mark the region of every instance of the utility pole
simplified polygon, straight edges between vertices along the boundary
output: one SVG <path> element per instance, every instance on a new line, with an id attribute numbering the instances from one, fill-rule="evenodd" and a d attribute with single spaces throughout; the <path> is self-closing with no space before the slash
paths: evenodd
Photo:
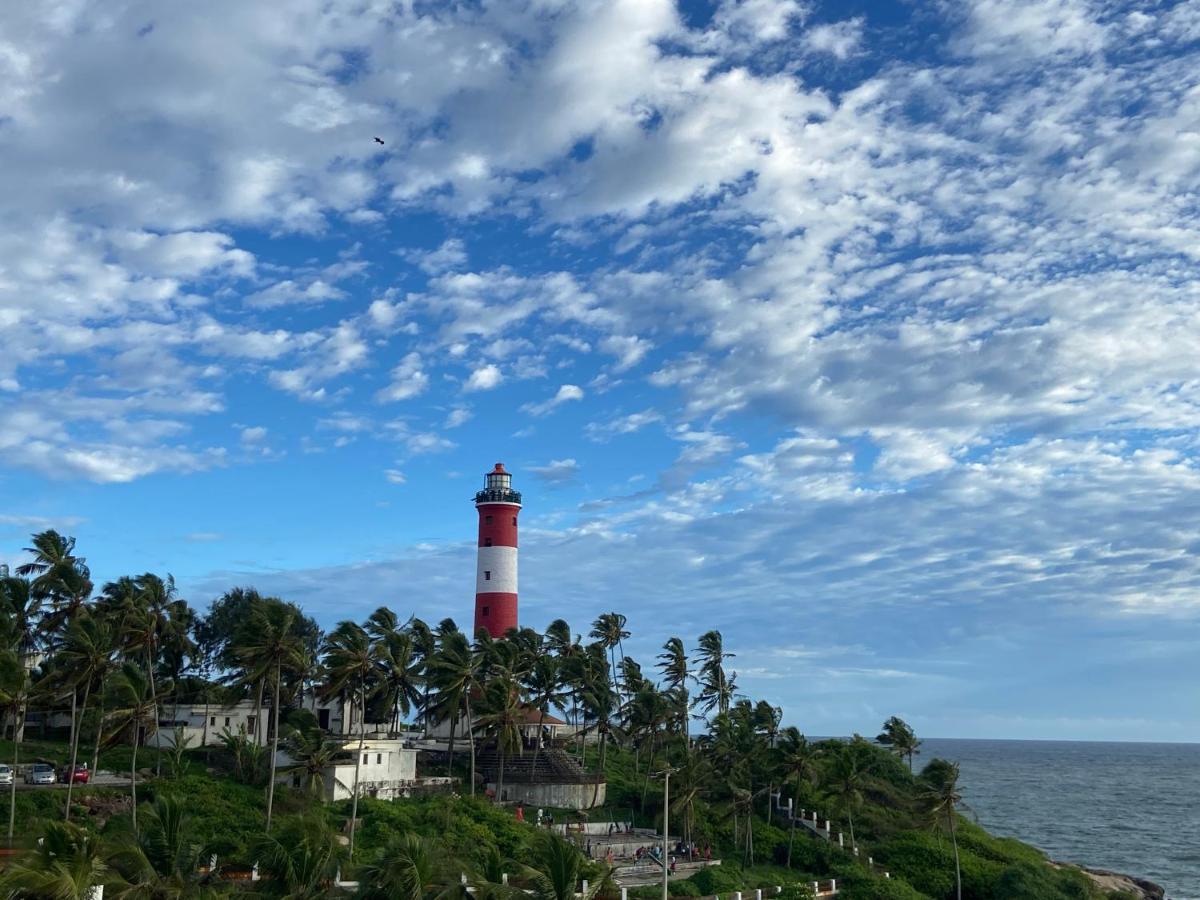
<path id="1" fill-rule="evenodd" d="M 663 833 L 662 840 L 662 857 L 661 861 L 663 869 L 662 892 L 662 900 L 668 900 L 669 868 L 668 843 L 669 827 L 669 780 L 671 775 L 676 770 L 670 767 L 666 767 L 659 774 L 663 777 L 664 783 Z"/>

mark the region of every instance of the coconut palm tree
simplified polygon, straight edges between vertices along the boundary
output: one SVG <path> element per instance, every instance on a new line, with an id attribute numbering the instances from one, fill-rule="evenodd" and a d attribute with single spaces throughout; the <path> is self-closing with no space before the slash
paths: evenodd
<path id="1" fill-rule="evenodd" d="M 109 718 L 117 732 L 128 728 L 132 748 L 130 770 L 133 831 L 137 833 L 137 751 L 143 727 L 150 720 L 155 708 L 155 696 L 150 684 L 150 678 L 144 669 L 135 662 L 126 660 L 110 679 L 110 702 L 114 709 Z"/>
<path id="2" fill-rule="evenodd" d="M 187 900 L 218 895 L 215 888 L 206 883 L 207 876 L 201 874 L 201 868 L 209 858 L 208 850 L 195 834 L 182 798 L 161 794 L 143 813 L 143 827 L 139 832 L 123 836 L 109 855 L 109 862 L 122 880 L 111 887 L 113 894 L 122 900 Z"/>
<path id="3" fill-rule="evenodd" d="M 266 830 L 271 830 L 275 784 L 276 760 L 279 742 L 279 717 L 281 701 L 281 687 L 285 673 L 294 671 L 304 660 L 302 644 L 295 634 L 294 627 L 298 611 L 294 606 L 275 600 L 264 600 L 252 605 L 244 637 L 237 646 L 236 655 L 248 679 L 271 685 L 273 690 L 272 709 L 272 742 L 267 790 Z"/>
<path id="4" fill-rule="evenodd" d="M 13 723 L 13 738 L 12 779 L 10 783 L 8 842 L 12 845 L 15 824 L 17 769 L 19 764 L 20 738 L 32 691 L 31 673 L 24 660 L 17 652 L 7 650 L 0 653 L 0 706 Z"/>
<path id="5" fill-rule="evenodd" d="M 903 720 L 898 717 L 892 716 L 884 723 L 882 731 L 876 738 L 876 742 L 887 747 L 902 759 L 907 759 L 911 773 L 913 769 L 913 756 L 919 753 L 919 747 L 922 742 L 918 740 L 912 728 Z"/>
<path id="6" fill-rule="evenodd" d="M 393 624 L 387 628 L 378 628 L 374 636 L 378 649 L 379 687 L 391 712 L 391 731 L 398 731 L 402 715 L 406 718 L 414 707 L 419 708 L 422 700 L 421 686 L 423 679 L 421 673 L 421 663 L 417 660 L 414 642 L 408 631 L 395 623 L 392 615 Z M 381 607 L 371 618 L 376 618 L 382 611 L 391 615 L 390 610 Z"/>
<path id="7" fill-rule="evenodd" d="M 472 693 L 478 689 L 480 657 L 474 653 L 465 636 L 459 630 L 443 630 L 439 638 L 437 654 L 431 662 L 431 675 L 436 691 L 434 702 L 437 717 L 443 721 L 450 719 L 450 737 L 449 748 L 451 773 L 452 773 L 455 727 L 461 714 L 465 723 L 466 736 L 470 749 L 470 794 L 475 794 L 475 754 L 474 725 L 471 706 Z"/>
<path id="8" fill-rule="evenodd" d="M 785 864 L 790 869 L 797 816 L 797 811 L 804 786 L 815 785 L 818 774 L 819 750 L 806 739 L 796 727 L 792 726 L 782 730 L 776 751 L 778 769 L 782 783 L 793 782 L 793 799 L 792 816 L 790 824 L 787 856 Z"/>
<path id="9" fill-rule="evenodd" d="M 530 892 L 536 900 L 592 900 L 608 883 L 611 874 L 605 872 L 588 886 L 588 890 L 582 894 L 577 890 L 583 871 L 584 857 L 574 845 L 555 834 L 547 833 L 542 836 L 530 850 L 531 862 L 523 867 L 523 873 L 528 881 Z"/>
<path id="10" fill-rule="evenodd" d="M 719 714 L 728 712 L 736 693 L 736 673 L 726 673 L 725 660 L 733 658 L 734 654 L 725 652 L 723 648 L 723 639 L 720 631 L 712 630 L 699 637 L 699 650 L 695 661 L 699 667 L 699 676 L 700 690 L 697 700 L 706 714 L 716 710 Z"/>
<path id="11" fill-rule="evenodd" d="M 340 750 L 338 743 L 328 739 L 319 727 L 293 729 L 284 742 L 288 757 L 294 762 L 284 771 L 290 774 L 300 774 L 305 791 L 311 796 L 322 797 L 325 771 L 334 761 Z"/>
<path id="12" fill-rule="evenodd" d="M 481 708 L 478 723 L 494 740 L 499 757 L 499 768 L 496 792 L 497 801 L 503 799 L 503 781 L 506 756 L 516 753 L 520 754 L 523 748 L 521 727 L 524 723 L 524 712 L 519 685 L 512 677 L 504 676 L 494 680 L 487 685 L 481 699 Z"/>
<path id="13" fill-rule="evenodd" d="M 603 613 L 594 621 L 589 637 L 594 639 L 609 652 L 610 671 L 613 683 L 613 688 L 620 702 L 622 695 L 622 686 L 618 678 L 619 671 L 616 656 L 616 648 L 621 647 L 620 655 L 624 660 L 623 645 L 623 639 L 630 636 L 630 632 L 625 629 L 626 617 L 616 612 Z"/>
<path id="14" fill-rule="evenodd" d="M 40 642 L 39 613 L 42 601 L 27 578 L 13 576 L 0 579 L 0 608 L 12 618 L 12 627 L 15 639 L 15 649 L 23 661 L 27 663 L 36 652 Z"/>
<path id="15" fill-rule="evenodd" d="M 82 722 L 87 710 L 94 686 L 103 683 L 114 663 L 116 648 L 112 630 L 106 621 L 84 609 L 68 624 L 62 646 L 57 655 L 69 676 L 73 694 L 77 694 L 81 684 L 83 688 L 82 703 L 79 707 L 77 720 L 73 723 L 70 762 L 68 773 L 64 820 L 70 820 L 71 803 Z"/>
<path id="16" fill-rule="evenodd" d="M 0 889 L 6 896 L 26 898 L 30 900 L 91 900 L 95 888 L 106 880 L 110 870 L 104 859 L 102 838 L 67 822 L 50 822 L 37 846 L 27 857 L 9 866 L 0 877 Z"/>
<path id="17" fill-rule="evenodd" d="M 327 681 L 322 690 L 324 696 L 331 697 L 349 694 L 352 699 L 352 708 L 356 706 L 359 714 L 359 746 L 356 755 L 349 840 L 349 853 L 353 856 L 358 805 L 360 772 L 365 740 L 367 703 L 368 693 L 373 689 L 375 670 L 378 659 L 376 647 L 365 630 L 353 621 L 342 621 L 326 638 L 324 648 L 324 664 Z"/>
<path id="18" fill-rule="evenodd" d="M 314 815 L 287 820 L 271 834 L 265 834 L 254 843 L 252 850 L 262 878 L 257 882 L 255 892 L 289 900 L 315 900 L 329 896 L 341 865 L 349 857 L 324 819 Z"/>
<path id="19" fill-rule="evenodd" d="M 599 786 L 603 777 L 608 741 L 614 729 L 614 720 L 618 712 L 618 698 L 609 679 L 608 664 L 602 643 L 589 645 L 576 671 L 581 704 L 589 730 L 595 729 L 599 737 L 599 752 L 591 806 L 595 806 L 598 799 Z"/>
<path id="20" fill-rule="evenodd" d="M 358 896 L 364 900 L 424 900 L 435 897 L 459 896 L 459 867 L 440 850 L 436 850 L 425 840 L 413 833 L 403 833 L 392 837 L 374 860 L 362 866 L 358 872 L 359 887 Z"/>
<path id="21" fill-rule="evenodd" d="M 925 788 L 919 796 L 924 812 L 934 828 L 947 828 L 951 838 L 954 857 L 957 900 L 962 898 L 961 867 L 956 832 L 957 808 L 964 805 L 958 788 L 959 764 L 940 759 L 932 759 L 922 772 L 920 778 Z"/>
<path id="22" fill-rule="evenodd" d="M 55 631 L 71 618 L 91 593 L 93 587 L 89 570 L 84 559 L 75 555 L 76 538 L 64 536 L 51 529 L 32 535 L 31 545 L 24 550 L 33 556 L 33 560 L 17 567 L 14 574 L 21 577 L 34 576 L 30 587 L 37 598 L 50 600 L 52 606 L 47 623 L 49 631 Z"/>
<path id="23" fill-rule="evenodd" d="M 853 739 L 843 744 L 829 758 L 823 780 L 826 792 L 847 816 L 852 847 L 857 845 L 854 824 L 854 812 L 862 806 L 865 789 L 871 781 L 873 760 L 869 745 L 862 737 L 855 735 Z"/>
<path id="24" fill-rule="evenodd" d="M 533 768 L 535 772 L 540 752 L 545 718 L 551 707 L 558 706 L 565 702 L 566 695 L 562 691 L 561 665 L 557 658 L 546 653 L 538 653 L 524 677 L 524 686 L 527 692 L 529 704 L 538 710 L 538 725 L 534 753 Z"/>

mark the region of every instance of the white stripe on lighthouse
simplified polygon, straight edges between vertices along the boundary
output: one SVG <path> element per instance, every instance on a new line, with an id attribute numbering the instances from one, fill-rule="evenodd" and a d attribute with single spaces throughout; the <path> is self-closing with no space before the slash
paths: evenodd
<path id="1" fill-rule="evenodd" d="M 517 566 L 518 552 L 516 547 L 493 546 L 478 548 L 477 585 L 476 593 L 517 593 Z"/>

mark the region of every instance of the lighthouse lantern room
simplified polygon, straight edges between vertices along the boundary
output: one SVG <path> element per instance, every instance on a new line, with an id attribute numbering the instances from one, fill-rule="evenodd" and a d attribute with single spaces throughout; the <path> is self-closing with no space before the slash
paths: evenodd
<path id="1" fill-rule="evenodd" d="M 477 559 L 477 582 L 474 632 L 484 627 L 493 638 L 503 637 L 509 629 L 517 627 L 518 569 L 517 519 L 521 508 L 521 494 L 511 488 L 511 474 L 506 471 L 502 463 L 497 463 L 492 471 L 486 474 L 486 487 L 475 494 L 475 502 L 479 519 Z"/>

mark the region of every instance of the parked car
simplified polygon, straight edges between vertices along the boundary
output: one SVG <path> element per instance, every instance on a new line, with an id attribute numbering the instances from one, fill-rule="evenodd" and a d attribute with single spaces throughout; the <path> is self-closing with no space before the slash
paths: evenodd
<path id="1" fill-rule="evenodd" d="M 0 785 L 11 785 L 13 781 L 13 771 L 10 765 L 4 764 L 0 764 Z"/>
<path id="2" fill-rule="evenodd" d="M 25 782 L 32 785 L 45 784 L 54 784 L 56 780 L 54 767 L 46 763 L 34 763 L 27 770 L 25 776 Z"/>
<path id="3" fill-rule="evenodd" d="M 73 773 L 70 766 L 63 766 L 59 772 L 59 780 L 63 783 L 73 782 L 76 783 L 88 783 L 90 779 L 90 771 L 85 764 L 75 766 Z"/>

